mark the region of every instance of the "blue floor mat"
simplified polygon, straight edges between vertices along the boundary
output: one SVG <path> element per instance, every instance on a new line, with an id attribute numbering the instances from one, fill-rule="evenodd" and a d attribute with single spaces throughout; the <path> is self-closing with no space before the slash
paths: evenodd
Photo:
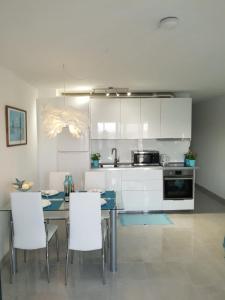
<path id="1" fill-rule="evenodd" d="M 119 216 L 121 225 L 125 226 L 130 225 L 163 225 L 174 224 L 166 214 L 161 214 L 141 213 L 137 214 L 129 213 L 121 213 Z"/>

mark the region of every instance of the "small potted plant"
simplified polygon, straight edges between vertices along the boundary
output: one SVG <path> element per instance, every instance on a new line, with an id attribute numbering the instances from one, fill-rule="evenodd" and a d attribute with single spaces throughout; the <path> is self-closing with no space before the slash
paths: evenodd
<path id="1" fill-rule="evenodd" d="M 101 156 L 100 153 L 92 153 L 91 156 L 91 164 L 92 168 L 98 168 L 99 166 L 99 161 Z"/>
<path id="2" fill-rule="evenodd" d="M 195 152 L 194 154 L 190 148 L 189 150 L 185 155 L 185 166 L 190 167 L 195 167 L 196 163 L 196 156 Z"/>

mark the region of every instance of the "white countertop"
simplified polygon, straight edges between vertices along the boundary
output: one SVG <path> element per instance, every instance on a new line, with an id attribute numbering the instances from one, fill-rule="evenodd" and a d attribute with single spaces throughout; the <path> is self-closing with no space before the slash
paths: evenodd
<path id="1" fill-rule="evenodd" d="M 112 167 L 96 168 L 91 168 L 90 171 L 97 171 L 114 170 L 131 170 L 129 169 L 138 170 L 136 169 L 141 170 L 139 169 L 147 170 L 145 169 L 152 170 L 163 170 L 163 167 L 161 166 L 154 166 L 138 167 L 131 166 L 128 166 L 124 167 Z"/>
<path id="2" fill-rule="evenodd" d="M 135 170 L 147 170 L 170 170 L 177 169 L 175 170 L 190 169 L 196 169 L 200 168 L 196 166 L 194 167 L 176 166 L 171 166 L 167 165 L 168 166 L 154 166 L 136 167 L 132 166 L 120 167 L 112 167 L 96 168 L 91 168 L 90 171 L 95 171 L 116 170 L 126 170 L 130 169 Z"/>

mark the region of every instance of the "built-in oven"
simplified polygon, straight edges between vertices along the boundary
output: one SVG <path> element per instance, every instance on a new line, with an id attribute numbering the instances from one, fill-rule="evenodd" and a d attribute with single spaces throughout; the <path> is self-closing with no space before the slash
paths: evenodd
<path id="1" fill-rule="evenodd" d="M 142 151 L 132 151 L 131 153 L 131 157 L 132 165 L 135 166 L 159 166 L 160 164 L 160 155 L 159 151 L 149 150 L 144 150 Z"/>
<path id="2" fill-rule="evenodd" d="M 170 170 L 166 169 L 163 173 L 164 191 L 164 200 L 184 200 L 193 199 L 194 197 L 194 173 L 193 169 L 176 169 Z"/>

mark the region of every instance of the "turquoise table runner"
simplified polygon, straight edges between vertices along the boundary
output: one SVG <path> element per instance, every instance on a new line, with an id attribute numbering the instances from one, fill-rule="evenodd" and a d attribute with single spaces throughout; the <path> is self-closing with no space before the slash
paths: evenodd
<path id="1" fill-rule="evenodd" d="M 50 196 L 42 196 L 43 199 L 47 199 L 51 201 L 51 198 L 53 200 L 57 199 L 58 200 L 64 200 L 65 196 L 65 193 L 63 192 L 59 192 L 58 194 Z"/>
<path id="2" fill-rule="evenodd" d="M 107 191 L 101 194 L 101 198 L 103 198 L 108 202 L 101 206 L 102 211 L 103 210 L 110 210 L 115 208 L 116 193 L 113 191 Z"/>
<path id="3" fill-rule="evenodd" d="M 52 204 L 44 209 L 44 211 L 58 210 L 63 202 L 65 197 L 65 193 L 63 192 L 61 192 L 56 195 L 50 196 L 42 196 L 43 199 L 48 199 Z M 101 206 L 102 211 L 103 210 L 110 210 L 115 208 L 116 193 L 113 191 L 105 191 L 105 192 L 101 194 L 101 198 L 103 198 L 108 202 Z"/>
<path id="4" fill-rule="evenodd" d="M 49 198 L 49 200 L 51 203 L 52 204 L 44 208 L 44 211 L 55 211 L 59 209 L 61 205 L 64 201 L 65 200 L 50 200 Z"/>
<path id="5" fill-rule="evenodd" d="M 42 196 L 43 199 L 48 199 L 51 203 L 52 204 L 44 208 L 44 211 L 54 211 L 59 210 L 59 209 L 61 205 L 64 201 L 65 194 L 63 193 L 65 192 L 61 192 L 55 195 L 49 196 Z"/>

